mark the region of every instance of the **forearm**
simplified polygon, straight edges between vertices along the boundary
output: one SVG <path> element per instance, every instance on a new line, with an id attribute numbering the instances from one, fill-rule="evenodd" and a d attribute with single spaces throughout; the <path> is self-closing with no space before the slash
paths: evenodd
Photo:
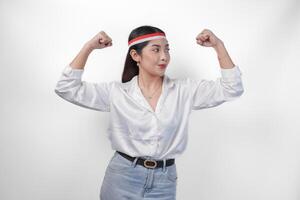
<path id="1" fill-rule="evenodd" d="M 214 48 L 217 54 L 218 60 L 221 68 L 225 69 L 229 69 L 234 67 L 235 65 L 232 61 L 225 47 L 223 42 L 221 40 Z"/>
<path id="2" fill-rule="evenodd" d="M 74 69 L 84 69 L 84 67 L 87 61 L 87 59 L 90 54 L 93 50 L 90 46 L 91 45 L 85 44 L 77 55 L 70 64 L 70 66 Z"/>

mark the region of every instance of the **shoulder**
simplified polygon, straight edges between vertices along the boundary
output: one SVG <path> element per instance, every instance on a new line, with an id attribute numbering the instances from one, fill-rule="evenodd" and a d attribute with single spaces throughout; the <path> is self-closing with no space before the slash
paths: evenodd
<path id="1" fill-rule="evenodd" d="M 212 84 L 214 82 L 204 79 L 196 79 L 189 77 L 182 77 L 178 78 L 175 78 L 172 80 L 177 87 L 184 91 L 192 92 L 192 93 L 200 87 L 208 84 Z"/>
<path id="2" fill-rule="evenodd" d="M 170 78 L 170 81 L 179 86 L 188 86 L 194 83 L 198 82 L 198 80 L 193 79 L 189 77 L 181 77 L 177 78 Z"/>

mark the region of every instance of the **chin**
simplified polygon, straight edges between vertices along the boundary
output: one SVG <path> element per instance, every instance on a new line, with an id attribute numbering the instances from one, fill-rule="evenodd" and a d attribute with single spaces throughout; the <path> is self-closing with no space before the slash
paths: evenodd
<path id="1" fill-rule="evenodd" d="M 165 72 L 160 72 L 158 75 L 158 76 L 163 77 L 165 74 Z"/>

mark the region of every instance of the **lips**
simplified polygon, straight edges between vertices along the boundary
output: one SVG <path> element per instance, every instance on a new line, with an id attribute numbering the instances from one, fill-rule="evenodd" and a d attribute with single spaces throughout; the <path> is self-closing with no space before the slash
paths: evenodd
<path id="1" fill-rule="evenodd" d="M 166 66 L 166 64 L 159 64 L 161 65 L 157 65 L 160 66 L 161 68 L 165 68 Z"/>

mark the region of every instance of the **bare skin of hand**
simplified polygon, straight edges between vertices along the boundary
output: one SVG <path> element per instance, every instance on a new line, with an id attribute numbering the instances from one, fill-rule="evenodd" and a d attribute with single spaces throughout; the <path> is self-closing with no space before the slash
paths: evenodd
<path id="1" fill-rule="evenodd" d="M 203 29 L 203 31 L 197 35 L 196 39 L 197 43 L 198 44 L 205 47 L 212 47 L 216 50 L 219 62 L 221 68 L 228 69 L 233 68 L 235 65 L 232 61 L 224 45 L 223 41 L 218 38 L 211 30 L 207 29 Z"/>
<path id="2" fill-rule="evenodd" d="M 201 33 L 198 34 L 196 38 L 197 42 L 197 44 L 202 45 L 200 46 L 211 47 L 215 47 L 219 44 L 223 42 L 216 36 L 215 35 L 212 31 L 208 29 L 204 29 Z"/>
<path id="3" fill-rule="evenodd" d="M 106 48 L 112 46 L 112 39 L 103 31 L 101 31 L 98 33 L 91 39 L 87 42 L 85 44 L 78 54 L 77 55 L 70 64 L 71 67 L 75 69 L 84 69 L 84 67 L 88 58 L 88 57 L 93 50 L 97 49 L 101 49 Z"/>
<path id="4" fill-rule="evenodd" d="M 104 31 L 100 31 L 99 33 L 95 35 L 92 39 L 87 42 L 87 45 L 93 49 L 100 49 L 105 48 L 111 46 L 112 46 L 112 41 L 111 37 L 108 36 Z"/>

